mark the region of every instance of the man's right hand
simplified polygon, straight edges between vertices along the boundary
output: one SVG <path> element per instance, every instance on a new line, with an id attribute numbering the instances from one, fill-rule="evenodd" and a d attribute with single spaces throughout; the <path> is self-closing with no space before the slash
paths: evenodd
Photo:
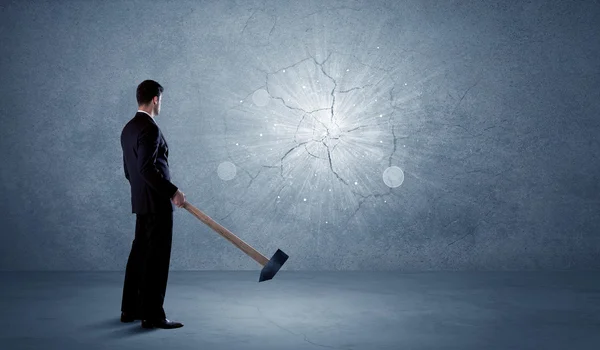
<path id="1" fill-rule="evenodd" d="M 182 192 L 178 189 L 171 199 L 171 200 L 173 203 L 175 205 L 180 208 L 183 207 L 183 206 L 186 201 L 184 193 Z"/>

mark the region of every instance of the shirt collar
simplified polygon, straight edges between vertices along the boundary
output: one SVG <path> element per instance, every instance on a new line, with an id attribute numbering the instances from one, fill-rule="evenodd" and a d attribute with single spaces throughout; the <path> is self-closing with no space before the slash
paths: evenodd
<path id="1" fill-rule="evenodd" d="M 142 110 L 138 110 L 137 112 L 141 112 L 146 114 L 152 118 L 151 115 L 147 112 Z"/>

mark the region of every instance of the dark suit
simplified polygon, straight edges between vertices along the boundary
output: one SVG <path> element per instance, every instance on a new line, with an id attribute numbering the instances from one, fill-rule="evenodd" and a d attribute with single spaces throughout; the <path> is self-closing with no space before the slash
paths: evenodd
<path id="1" fill-rule="evenodd" d="M 174 206 L 170 200 L 178 189 L 170 180 L 168 160 L 168 146 L 158 126 L 150 116 L 142 112 L 138 112 L 123 128 L 121 138 L 125 176 L 130 183 L 132 212 L 136 214 L 135 238 L 133 242 L 126 269 L 121 310 L 132 315 L 137 315 L 143 319 L 162 319 L 166 317 L 163 306 L 167 283 L 171 249 Z"/>

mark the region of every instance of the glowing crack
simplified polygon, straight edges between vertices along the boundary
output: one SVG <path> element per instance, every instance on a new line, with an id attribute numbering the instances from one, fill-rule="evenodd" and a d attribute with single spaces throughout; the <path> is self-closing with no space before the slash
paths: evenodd
<path id="1" fill-rule="evenodd" d="M 228 155 L 231 161 L 249 176 L 248 189 L 261 178 L 261 184 L 276 181 L 271 177 L 263 177 L 261 170 L 278 170 L 278 179 L 284 185 L 270 184 L 271 191 L 266 191 L 265 196 L 271 196 L 274 203 L 291 206 L 290 196 L 297 197 L 302 203 L 311 202 L 303 191 L 314 191 L 321 196 L 328 194 L 332 198 L 344 191 L 355 197 L 344 197 L 342 203 L 324 201 L 319 207 L 329 210 L 318 217 L 338 217 L 344 208 L 353 207 L 355 211 L 340 215 L 354 217 L 366 200 L 392 195 L 394 190 L 381 180 L 384 170 L 393 165 L 399 139 L 408 136 L 398 135 L 393 120 L 397 112 L 394 106 L 392 90 L 396 84 L 386 71 L 360 62 L 355 56 L 329 52 L 322 61 L 311 55 L 285 67 L 272 71 L 262 71 L 265 75 L 265 83 L 250 92 L 230 109 L 232 113 L 225 118 L 232 121 L 242 133 L 232 133 L 227 126 L 230 121 L 225 121 Z M 288 187 L 294 187 L 287 192 L 286 201 L 281 198 L 282 191 Z M 324 170 L 333 176 L 330 181 Z"/>

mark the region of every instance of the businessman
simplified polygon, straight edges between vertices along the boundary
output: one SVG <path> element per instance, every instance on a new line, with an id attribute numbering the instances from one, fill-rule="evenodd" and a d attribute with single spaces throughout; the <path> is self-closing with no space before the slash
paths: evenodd
<path id="1" fill-rule="evenodd" d="M 121 139 L 125 176 L 130 183 L 132 212 L 136 214 L 135 236 L 127 263 L 123 288 L 121 311 L 121 322 L 142 321 L 142 327 L 169 329 L 183 327 L 182 323 L 167 320 L 163 306 L 167 284 L 171 251 L 174 205 L 181 208 L 185 202 L 185 195 L 171 182 L 168 161 L 168 146 L 166 141 L 154 119 L 159 114 L 164 88 L 154 80 L 146 80 L 138 85 L 136 94 L 138 109 L 136 115 L 122 128 Z"/>

